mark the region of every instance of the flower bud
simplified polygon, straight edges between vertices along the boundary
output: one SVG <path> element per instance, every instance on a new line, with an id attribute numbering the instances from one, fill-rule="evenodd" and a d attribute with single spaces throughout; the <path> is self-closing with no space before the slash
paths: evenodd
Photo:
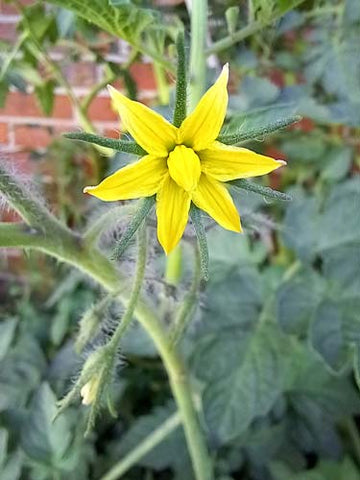
<path id="1" fill-rule="evenodd" d="M 96 397 L 98 388 L 100 383 L 100 376 L 93 376 L 81 389 L 80 394 L 82 398 L 82 404 L 84 405 L 88 405 L 92 404 Z"/>

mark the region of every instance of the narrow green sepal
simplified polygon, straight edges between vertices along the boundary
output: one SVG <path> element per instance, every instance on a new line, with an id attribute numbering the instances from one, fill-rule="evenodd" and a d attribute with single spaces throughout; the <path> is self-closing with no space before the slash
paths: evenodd
<path id="1" fill-rule="evenodd" d="M 207 241 L 205 229 L 201 217 L 201 213 L 199 209 L 194 205 L 192 205 L 190 212 L 191 219 L 193 223 L 197 238 L 199 248 L 201 277 L 204 281 L 208 281 L 209 277 L 209 257 Z"/>
<path id="2" fill-rule="evenodd" d="M 234 133 L 230 134 L 225 134 L 221 135 L 216 139 L 220 142 L 227 145 L 233 145 L 250 140 L 254 140 L 262 138 L 280 129 L 286 128 L 286 127 L 298 122 L 303 118 L 298 115 L 294 115 L 279 120 L 271 124 L 261 127 L 255 128 L 251 130 L 243 131 L 240 130 Z"/>
<path id="3" fill-rule="evenodd" d="M 140 156 L 146 155 L 147 153 L 141 146 L 136 143 L 132 141 L 122 140 L 117 140 L 88 133 L 84 132 L 70 132 L 63 135 L 66 138 L 74 140 L 78 140 L 94 144 L 115 150 Z"/>
<path id="4" fill-rule="evenodd" d="M 277 200 L 284 201 L 291 201 L 292 197 L 289 195 L 272 189 L 244 179 L 238 179 L 227 183 L 230 184 L 229 185 L 238 189 L 242 189 L 250 191 L 261 195 L 265 197 Z"/>
<path id="5" fill-rule="evenodd" d="M 173 124 L 178 128 L 186 117 L 187 86 L 186 63 L 184 32 L 182 30 L 178 35 L 176 43 L 178 60 L 177 69 L 176 94 L 175 92 L 175 107 L 173 120 Z"/>
<path id="6" fill-rule="evenodd" d="M 155 202 L 155 196 L 147 197 L 140 201 L 140 204 L 133 217 L 119 241 L 117 243 L 113 251 L 112 258 L 117 261 L 121 256 L 128 246 L 132 238 L 147 216 L 150 212 Z"/>

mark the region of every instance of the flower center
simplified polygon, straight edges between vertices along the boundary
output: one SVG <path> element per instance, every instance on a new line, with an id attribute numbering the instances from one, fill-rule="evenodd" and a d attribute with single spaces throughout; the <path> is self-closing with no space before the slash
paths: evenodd
<path id="1" fill-rule="evenodd" d="M 196 153 L 192 149 L 182 145 L 177 145 L 174 149 L 168 156 L 167 163 L 170 175 L 175 182 L 186 191 L 191 191 L 196 188 L 201 174 L 201 169 L 200 160 Z"/>

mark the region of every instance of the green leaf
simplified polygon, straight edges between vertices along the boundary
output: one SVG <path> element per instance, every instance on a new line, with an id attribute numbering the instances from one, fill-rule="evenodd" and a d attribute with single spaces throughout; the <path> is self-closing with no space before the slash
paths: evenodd
<path id="1" fill-rule="evenodd" d="M 13 318 L 9 318 L 0 322 L 0 361 L 5 357 L 14 337 L 16 327 L 17 323 L 17 319 Z"/>
<path id="2" fill-rule="evenodd" d="M 324 293 L 325 287 L 323 280 L 318 274 L 309 269 L 303 269 L 287 281 L 281 284 L 276 294 L 277 312 L 278 321 L 283 330 L 289 334 L 293 334 L 302 335 L 306 334 L 309 324 L 315 312 L 317 306 Z"/>
<path id="3" fill-rule="evenodd" d="M 226 250 L 226 245 L 222 245 L 226 252 L 231 258 L 229 258 L 229 263 L 224 262 L 222 258 L 211 262 L 209 280 L 206 292 L 206 299 L 203 308 L 203 313 L 204 323 L 198 326 L 199 331 L 212 332 L 217 332 L 232 327 L 244 326 L 245 328 L 252 327 L 255 323 L 261 308 L 262 301 L 260 287 L 260 279 L 256 270 L 248 265 L 246 266 L 239 262 L 236 269 L 236 250 Z"/>
<path id="4" fill-rule="evenodd" d="M 336 461 L 321 460 L 317 463 L 316 467 L 310 470 L 306 470 L 296 473 L 291 471 L 291 469 L 283 463 L 279 462 L 273 462 L 271 466 L 271 472 L 274 480 L 358 480 L 360 477 L 360 472 L 353 460 L 347 456 L 344 459 Z"/>
<path id="5" fill-rule="evenodd" d="M 335 147 L 327 153 L 326 158 L 326 164 L 322 170 L 320 175 L 323 180 L 327 182 L 332 183 L 338 182 L 344 179 L 350 169 L 353 155 L 353 149 L 350 147 Z"/>
<path id="6" fill-rule="evenodd" d="M 217 334 L 204 337 L 197 345 L 194 361 L 195 372 L 198 377 L 207 381 L 203 395 L 203 406 L 208 426 L 214 436 L 221 442 L 227 442 L 241 434 L 256 417 L 266 415 L 272 407 L 284 388 L 286 376 L 286 359 L 289 343 L 281 333 L 274 325 L 267 323 L 261 323 L 255 330 L 225 329 Z"/>
<path id="7" fill-rule="evenodd" d="M 52 466 L 55 468 L 60 468 L 70 446 L 72 438 L 68 422 L 64 414 L 53 421 L 55 415 L 57 411 L 56 402 L 56 398 L 54 394 L 47 383 L 43 383 L 35 395 L 31 403 L 29 415 L 23 426 L 21 438 L 21 443 L 22 447 L 28 456 L 33 460 L 37 462 Z"/>
<path id="8" fill-rule="evenodd" d="M 55 97 L 54 96 L 55 82 L 51 80 L 46 82 L 39 86 L 35 86 L 35 93 L 38 101 L 44 113 L 48 116 L 50 116 L 53 110 L 54 102 Z"/>
<path id="9" fill-rule="evenodd" d="M 346 332 L 344 326 L 345 319 L 344 314 L 336 303 L 331 301 L 324 301 L 319 306 L 316 311 L 310 330 L 310 339 L 315 350 L 321 354 L 327 364 L 335 371 L 340 370 L 344 367 L 349 359 L 349 350 L 346 337 Z M 360 328 L 360 321 L 358 326 Z"/>
<path id="10" fill-rule="evenodd" d="M 38 385 L 44 369 L 45 363 L 44 357 L 36 341 L 30 336 L 24 335 L 11 349 L 1 363 L 0 374 L 0 411 L 4 410 L 15 405 L 18 407 L 24 406 L 27 401 L 29 393 Z"/>
<path id="11" fill-rule="evenodd" d="M 335 376 L 327 369 L 318 357 L 302 343 L 296 343 L 293 348 L 291 357 L 289 361 L 287 393 L 288 408 L 293 412 L 289 419 L 291 423 L 292 437 L 296 442 L 298 448 L 305 451 L 312 451 L 318 453 L 318 455 L 337 456 L 341 454 L 341 440 L 339 436 L 337 425 L 338 421 L 347 416 L 357 414 L 360 408 L 359 396 L 354 387 L 353 383 L 348 376 Z"/>
<path id="12" fill-rule="evenodd" d="M 8 437 L 8 433 L 6 429 L 0 428 L 0 471 L 1 471 L 5 461 L 7 453 Z"/>
<path id="13" fill-rule="evenodd" d="M 9 455 L 6 463 L 0 471 L 1 476 L 1 480 L 21 480 L 22 469 L 23 463 L 23 458 L 24 456 L 22 451 L 19 449 L 10 455 Z"/>
<path id="14" fill-rule="evenodd" d="M 81 0 L 49 0 L 49 2 L 72 11 L 82 18 L 115 36 L 123 39 L 141 51 L 151 56 L 164 65 L 171 67 L 161 54 L 149 50 L 146 43 L 142 41 L 142 36 L 150 27 L 154 26 L 158 27 L 161 22 L 159 16 L 156 11 L 138 7 L 131 2 L 127 4 L 112 3 L 102 0 L 94 0 L 85 3 Z"/>
<path id="15" fill-rule="evenodd" d="M 181 427 L 176 429 L 162 442 L 138 461 L 139 465 L 159 471 L 170 467 L 174 470 L 187 472 L 189 480 L 194 479 L 191 470 L 191 465 L 182 428 Z M 174 413 L 174 406 L 171 404 L 165 406 L 156 408 L 148 415 L 138 417 L 132 424 L 112 453 L 116 457 L 125 455 L 135 447 L 165 421 Z"/>
<path id="16" fill-rule="evenodd" d="M 318 251 L 320 251 L 325 255 L 326 251 L 346 244 L 350 244 L 360 241 L 360 213 L 359 209 L 360 187 L 360 179 L 355 177 L 354 178 L 336 186 L 331 193 L 325 204 L 322 216 L 320 217 L 319 226 Z M 334 228 L 334 222 L 336 222 L 336 228 Z"/>
<path id="17" fill-rule="evenodd" d="M 316 170 L 318 167 L 318 161 L 322 159 L 326 151 L 326 143 L 318 134 L 308 134 L 305 136 L 291 137 L 281 143 L 281 148 L 290 160 L 301 162 L 305 164 L 310 165 Z"/>
<path id="18" fill-rule="evenodd" d="M 300 190 L 296 189 L 291 192 L 293 200 L 289 205 L 286 211 L 283 225 L 282 234 L 284 243 L 289 249 L 294 250 L 301 260 L 308 261 L 314 257 L 318 238 L 318 205 L 316 199 L 308 196 Z"/>

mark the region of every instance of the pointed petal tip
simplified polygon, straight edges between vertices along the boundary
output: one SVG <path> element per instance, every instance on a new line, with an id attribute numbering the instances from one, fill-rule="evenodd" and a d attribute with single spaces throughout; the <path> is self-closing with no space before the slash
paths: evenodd
<path id="1" fill-rule="evenodd" d="M 87 186 L 83 188 L 83 193 L 85 194 L 89 193 L 89 191 L 94 187 L 90 186 Z"/>
<path id="2" fill-rule="evenodd" d="M 283 160 L 277 159 L 279 160 L 276 160 L 278 164 L 279 162 L 279 167 L 287 165 L 287 162 Z"/>
<path id="3" fill-rule="evenodd" d="M 108 84 L 107 83 L 107 88 L 111 96 L 113 92 L 117 92 L 117 91 L 112 85 Z"/>
<path id="4" fill-rule="evenodd" d="M 227 79 L 225 80 L 228 81 L 229 73 L 229 63 L 227 62 L 223 67 L 222 69 L 221 76 L 223 76 Z"/>

